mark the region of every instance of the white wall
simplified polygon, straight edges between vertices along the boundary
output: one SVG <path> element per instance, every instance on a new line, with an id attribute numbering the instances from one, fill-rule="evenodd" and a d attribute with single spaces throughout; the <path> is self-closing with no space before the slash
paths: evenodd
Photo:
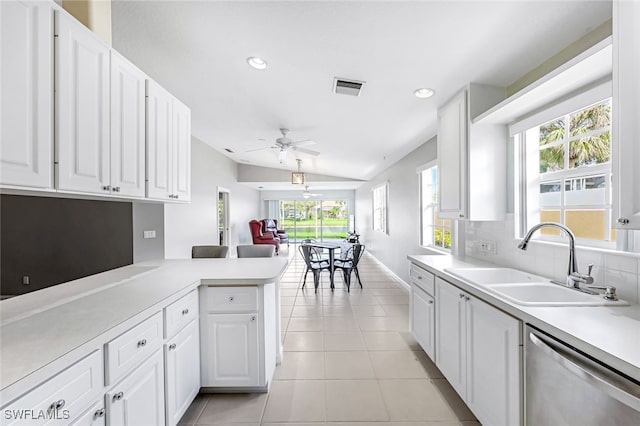
<path id="1" fill-rule="evenodd" d="M 367 250 L 405 282 L 409 282 L 409 263 L 406 258 L 409 254 L 425 254 L 429 252 L 420 246 L 419 180 L 416 168 L 436 158 L 436 141 L 434 137 L 356 190 L 356 229 L 361 235 L 361 240 L 365 245 Z M 389 182 L 388 223 L 389 235 L 372 230 L 372 188 L 387 181 Z"/>
<path id="2" fill-rule="evenodd" d="M 258 190 L 237 183 L 237 164 L 198 139 L 192 137 L 191 192 L 191 204 L 165 204 L 164 216 L 165 230 L 165 258 L 190 258 L 192 245 L 218 245 L 217 214 L 218 186 L 229 190 L 230 208 L 230 253 L 235 253 L 235 245 L 252 243 L 248 222 L 252 219 L 260 217 L 260 199 Z"/>

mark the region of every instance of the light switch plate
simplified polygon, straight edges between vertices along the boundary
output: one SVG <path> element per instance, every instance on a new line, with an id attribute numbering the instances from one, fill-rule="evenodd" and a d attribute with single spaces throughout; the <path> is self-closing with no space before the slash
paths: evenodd
<path id="1" fill-rule="evenodd" d="M 151 230 L 147 231 L 143 231 L 143 238 L 145 239 L 149 239 L 156 238 L 156 231 L 154 230 Z"/>

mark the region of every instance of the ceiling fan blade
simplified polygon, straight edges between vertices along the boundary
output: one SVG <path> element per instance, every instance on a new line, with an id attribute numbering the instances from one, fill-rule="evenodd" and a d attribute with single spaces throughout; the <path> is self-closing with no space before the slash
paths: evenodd
<path id="1" fill-rule="evenodd" d="M 264 150 L 276 148 L 279 148 L 276 146 L 272 146 L 270 147 L 265 147 L 257 148 L 249 150 L 243 151 L 247 153 L 250 152 L 254 152 Z"/>
<path id="2" fill-rule="evenodd" d="M 304 153 L 315 156 L 317 156 L 320 154 L 319 152 L 296 146 L 292 146 L 291 148 L 296 151 Z"/>
<path id="3" fill-rule="evenodd" d="M 300 147 L 308 146 L 317 144 L 316 143 L 316 142 L 312 140 L 299 140 L 301 141 L 297 141 L 291 142 L 291 146 Z"/>

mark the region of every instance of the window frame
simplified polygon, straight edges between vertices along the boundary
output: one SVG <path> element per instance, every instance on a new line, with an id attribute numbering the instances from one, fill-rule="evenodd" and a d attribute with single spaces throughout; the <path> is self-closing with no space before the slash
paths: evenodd
<path id="1" fill-rule="evenodd" d="M 516 193 L 514 197 L 516 237 L 521 239 L 533 223 L 539 223 L 539 211 L 546 207 L 539 202 L 541 184 L 559 181 L 561 186 L 560 195 L 560 204 L 553 210 L 559 210 L 564 224 L 565 222 L 565 211 L 570 210 L 604 210 L 607 238 L 611 238 L 612 190 L 613 192 L 611 151 L 608 162 L 586 166 L 570 168 L 567 154 L 571 141 L 607 132 L 611 133 L 611 125 L 576 136 L 571 136 L 569 130 L 569 116 L 609 100 L 612 108 L 610 85 L 604 84 L 583 92 L 556 105 L 549 106 L 535 115 L 537 119 L 529 117 L 511 125 L 510 130 L 514 145 L 514 176 Z M 539 140 L 534 144 L 527 141 L 527 132 L 552 121 L 565 118 L 565 136 L 562 140 L 545 146 L 560 145 L 564 147 L 564 165 L 562 170 L 552 171 L 543 174 L 539 172 L 540 163 L 539 154 L 533 162 L 530 153 L 534 148 L 540 151 Z M 605 204 L 567 205 L 565 201 L 565 181 L 575 179 L 592 177 L 601 175 L 610 176 L 605 182 Z M 616 249 L 616 240 L 595 240 L 583 238 L 576 238 L 576 244 L 585 248 L 604 249 Z M 563 236 L 542 235 L 538 233 L 534 239 L 541 242 L 557 243 L 565 241 Z M 536 168 L 535 179 L 526 171 Z M 537 186 L 537 191 L 532 191 L 533 186 Z"/>
<path id="2" fill-rule="evenodd" d="M 450 221 L 449 230 L 451 241 L 450 249 L 448 248 L 431 243 L 425 243 L 425 236 L 424 232 L 425 226 L 430 226 L 432 231 L 432 240 L 435 241 L 435 231 L 436 227 L 435 222 L 435 212 L 438 211 L 439 205 L 439 189 L 436 181 L 436 195 L 437 197 L 435 202 L 430 202 L 429 205 L 434 208 L 432 215 L 433 215 L 430 225 L 425 225 L 425 203 L 423 187 L 423 173 L 438 167 L 438 162 L 437 159 L 429 162 L 417 168 L 416 170 L 418 178 L 419 198 L 418 202 L 419 214 L 419 242 L 420 246 L 426 249 L 433 250 L 444 253 L 451 254 L 454 243 L 454 221 Z M 444 237 L 444 226 L 443 228 L 443 239 Z"/>
<path id="3" fill-rule="evenodd" d="M 389 235 L 388 214 L 389 186 L 389 182 L 388 181 L 373 187 L 372 190 L 372 227 L 373 231 L 382 232 Z M 380 210 L 381 220 L 380 227 L 377 226 L 376 215 L 376 210 Z M 376 206 L 377 197 L 379 197 L 382 204 L 381 208 Z M 377 195 L 378 191 L 382 191 L 382 195 Z"/>

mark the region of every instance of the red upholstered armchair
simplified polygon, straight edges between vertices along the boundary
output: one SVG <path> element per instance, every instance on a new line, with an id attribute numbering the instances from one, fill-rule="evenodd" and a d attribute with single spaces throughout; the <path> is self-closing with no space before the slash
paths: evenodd
<path id="1" fill-rule="evenodd" d="M 277 219 L 261 219 L 262 227 L 262 232 L 271 232 L 275 236 L 280 239 L 280 243 L 289 245 L 289 237 L 284 229 L 279 229 L 279 223 Z"/>
<path id="2" fill-rule="evenodd" d="M 262 222 L 255 220 L 249 221 L 249 224 L 253 241 L 253 244 L 270 244 L 275 246 L 276 253 L 280 252 L 279 251 L 279 246 L 280 242 L 279 238 L 275 237 L 273 233 L 269 232 L 262 233 Z"/>

